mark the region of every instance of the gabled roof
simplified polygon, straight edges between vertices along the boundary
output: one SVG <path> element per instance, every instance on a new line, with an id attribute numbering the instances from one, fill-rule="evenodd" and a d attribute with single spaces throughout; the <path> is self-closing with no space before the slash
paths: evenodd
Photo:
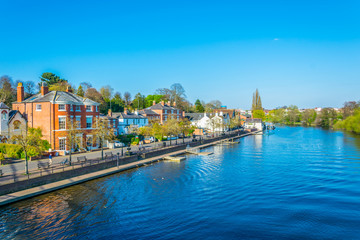
<path id="1" fill-rule="evenodd" d="M 160 116 L 161 115 L 149 109 L 143 109 L 139 111 L 139 114 L 150 115 L 156 115 Z"/>
<path id="2" fill-rule="evenodd" d="M 180 110 L 178 109 L 173 107 L 166 104 L 163 105 L 160 103 L 153 105 L 145 109 L 154 110 Z"/>
<path id="3" fill-rule="evenodd" d="M 262 119 L 256 118 L 249 118 L 244 121 L 247 123 L 262 123 Z"/>
<path id="4" fill-rule="evenodd" d="M 40 93 L 39 93 L 28 98 L 23 101 L 23 102 L 27 103 L 34 102 L 50 102 L 58 104 L 64 104 L 85 105 L 100 105 L 100 104 L 87 98 L 84 98 L 75 94 L 70 92 L 58 91 L 51 91 L 44 95 Z"/>
<path id="5" fill-rule="evenodd" d="M 10 109 L 7 105 L 2 102 L 0 104 L 0 109 Z"/>
<path id="6" fill-rule="evenodd" d="M 17 110 L 11 110 L 9 113 L 9 118 L 8 122 L 9 122 L 14 118 L 17 113 L 20 114 L 21 117 L 25 119 L 25 117 Z"/>
<path id="7" fill-rule="evenodd" d="M 191 121 L 196 121 L 200 120 L 204 117 L 204 113 L 185 113 L 185 117 L 189 119 Z"/>
<path id="8" fill-rule="evenodd" d="M 116 112 L 112 113 L 112 114 L 114 118 L 115 117 L 121 119 L 147 119 L 147 118 L 139 114 L 131 113 L 128 112 L 126 115 L 124 112 Z"/>

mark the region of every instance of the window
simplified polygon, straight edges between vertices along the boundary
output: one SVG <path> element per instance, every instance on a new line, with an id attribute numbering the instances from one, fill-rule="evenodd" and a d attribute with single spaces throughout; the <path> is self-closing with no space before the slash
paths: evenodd
<path id="1" fill-rule="evenodd" d="M 166 117 L 165 115 L 164 120 L 167 121 L 167 116 Z"/>
<path id="2" fill-rule="evenodd" d="M 20 129 L 20 125 L 21 125 L 20 121 L 16 120 L 15 122 L 14 120 L 14 130 L 16 130 Z"/>
<path id="3" fill-rule="evenodd" d="M 117 120 L 113 119 L 113 126 L 115 129 L 116 125 L 116 121 Z"/>
<path id="4" fill-rule="evenodd" d="M 91 112 L 92 110 L 92 106 L 90 105 L 86 105 L 86 110 L 87 112 Z"/>
<path id="5" fill-rule="evenodd" d="M 73 105 L 70 105 L 70 111 L 73 111 Z"/>
<path id="6" fill-rule="evenodd" d="M 173 112 L 175 111 L 171 110 L 171 114 L 175 113 Z"/>
<path id="7" fill-rule="evenodd" d="M 177 120 L 179 120 L 179 116 L 177 116 Z"/>
<path id="8" fill-rule="evenodd" d="M 81 128 L 81 116 L 76 116 L 76 120 L 77 128 Z"/>
<path id="9" fill-rule="evenodd" d="M 58 106 L 58 110 L 61 111 L 65 111 L 65 104 L 59 104 Z"/>
<path id="10" fill-rule="evenodd" d="M 6 120 L 7 118 L 7 111 L 3 110 L 1 114 L 1 116 L 2 120 Z"/>
<path id="11" fill-rule="evenodd" d="M 98 106 L 96 106 L 96 112 L 98 112 Z"/>
<path id="12" fill-rule="evenodd" d="M 76 105 L 75 110 L 79 112 L 81 111 L 81 106 L 80 105 Z"/>
<path id="13" fill-rule="evenodd" d="M 66 117 L 59 117 L 59 129 L 66 129 Z"/>
<path id="14" fill-rule="evenodd" d="M 86 117 L 86 128 L 92 128 L 92 125 L 93 119 L 90 115 L 90 117 Z"/>
<path id="15" fill-rule="evenodd" d="M 66 138 L 59 138 L 59 150 L 64 150 L 65 152 L 66 148 Z"/>
<path id="16" fill-rule="evenodd" d="M 165 114 L 167 114 L 167 110 L 165 110 Z"/>
<path id="17" fill-rule="evenodd" d="M 111 128 L 111 120 L 108 120 L 108 128 Z"/>
<path id="18" fill-rule="evenodd" d="M 36 111 L 41 111 L 42 109 L 42 108 L 41 104 L 36 104 Z"/>

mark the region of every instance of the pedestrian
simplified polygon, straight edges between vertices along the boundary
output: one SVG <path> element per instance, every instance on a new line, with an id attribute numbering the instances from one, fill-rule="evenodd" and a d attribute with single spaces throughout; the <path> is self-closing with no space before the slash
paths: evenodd
<path id="1" fill-rule="evenodd" d="M 52 154 L 50 152 L 49 157 L 49 165 L 52 165 Z"/>

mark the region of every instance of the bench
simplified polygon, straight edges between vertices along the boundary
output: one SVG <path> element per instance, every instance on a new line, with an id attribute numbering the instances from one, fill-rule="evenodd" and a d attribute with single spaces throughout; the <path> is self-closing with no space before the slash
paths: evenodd
<path id="1" fill-rule="evenodd" d="M 82 157 L 77 157 L 77 162 L 80 163 L 84 162 L 84 164 L 87 160 L 86 156 L 80 156 Z"/>
<path id="2" fill-rule="evenodd" d="M 109 157 L 111 160 L 113 157 L 113 156 L 112 152 L 108 152 L 110 153 L 105 153 L 105 159 L 107 159 Z"/>
<path id="3" fill-rule="evenodd" d="M 65 159 L 59 163 L 61 164 L 59 165 L 66 166 L 64 165 L 69 165 L 69 159 L 65 158 L 67 159 Z"/>
<path id="4" fill-rule="evenodd" d="M 0 171 L 0 177 L 4 176 L 3 175 L 3 173 L 1 169 Z"/>
<path id="5" fill-rule="evenodd" d="M 38 169 L 43 169 L 50 168 L 50 163 L 48 162 L 39 162 L 38 165 Z"/>

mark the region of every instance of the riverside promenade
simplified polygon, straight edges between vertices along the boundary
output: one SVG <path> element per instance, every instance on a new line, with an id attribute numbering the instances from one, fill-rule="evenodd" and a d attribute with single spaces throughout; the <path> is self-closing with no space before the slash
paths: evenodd
<path id="1" fill-rule="evenodd" d="M 136 161 L 119 165 L 119 159 L 115 160 L 116 166 L 101 170 L 73 177 L 58 181 L 56 181 L 38 186 L 0 196 L 0 206 L 32 197 L 63 188 L 84 182 L 119 172 L 138 167 L 162 160 L 167 157 L 172 156 L 180 155 L 186 153 L 186 148 L 184 144 L 180 146 L 174 146 L 173 152 L 171 148 L 167 149 L 166 153 Z M 212 139 L 207 143 L 203 144 L 197 144 L 193 146 L 200 149 L 208 147 L 219 143 L 225 139 L 235 139 L 247 136 L 258 132 L 253 132 L 251 133 L 236 133 L 231 135 L 219 137 Z M 174 150 L 180 147 L 180 150 Z"/>

